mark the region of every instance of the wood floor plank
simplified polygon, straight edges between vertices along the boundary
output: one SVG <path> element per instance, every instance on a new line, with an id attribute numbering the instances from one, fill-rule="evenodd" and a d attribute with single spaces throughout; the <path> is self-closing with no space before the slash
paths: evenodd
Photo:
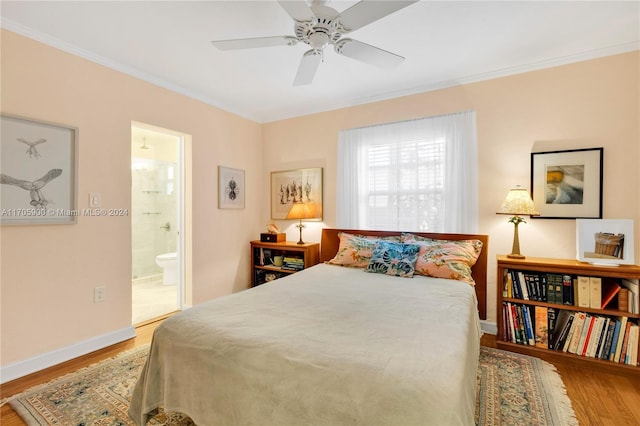
<path id="1" fill-rule="evenodd" d="M 554 364 L 563 381 L 580 425 L 591 426 L 634 426 L 640 424 L 640 381 L 620 375 L 605 373 L 586 368 L 577 368 L 572 365 L 558 362 Z M 114 356 L 123 351 L 150 343 L 154 330 L 161 322 L 153 322 L 136 328 L 136 337 L 125 342 L 120 343 L 34 374 L 21 378 L 0 386 L 0 397 L 4 398 L 23 391 L 31 387 L 51 380 L 89 365 Z M 5 404 L 0 411 L 0 425 L 5 426 L 26 426 L 24 422 L 9 405 Z M 485 334 L 481 341 L 482 345 L 495 348 L 495 336 Z"/>

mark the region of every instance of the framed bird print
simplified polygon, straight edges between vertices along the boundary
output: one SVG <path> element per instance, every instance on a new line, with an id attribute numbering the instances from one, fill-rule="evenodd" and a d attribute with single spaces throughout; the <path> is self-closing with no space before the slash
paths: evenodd
<path id="1" fill-rule="evenodd" d="M 2 114 L 0 118 L 0 131 L 2 136 L 0 146 L 0 209 L 1 213 L 0 220 L 1 225 L 68 224 L 76 223 L 78 214 L 77 205 L 77 187 L 76 176 L 78 129 L 72 127 Z"/>

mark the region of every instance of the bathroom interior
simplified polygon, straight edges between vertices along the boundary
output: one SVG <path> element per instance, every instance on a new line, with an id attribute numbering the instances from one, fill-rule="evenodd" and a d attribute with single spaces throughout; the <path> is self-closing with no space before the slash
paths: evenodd
<path id="1" fill-rule="evenodd" d="M 139 324 L 162 316 L 179 309 L 179 293 L 181 285 L 179 278 L 178 257 L 178 201 L 179 193 L 178 152 L 180 137 L 133 126 L 132 131 L 131 173 L 132 271 L 132 324 Z"/>

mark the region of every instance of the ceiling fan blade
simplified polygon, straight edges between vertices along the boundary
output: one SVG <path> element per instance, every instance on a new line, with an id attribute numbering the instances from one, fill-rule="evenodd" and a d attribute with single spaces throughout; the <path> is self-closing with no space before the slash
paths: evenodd
<path id="1" fill-rule="evenodd" d="M 354 59 L 370 64 L 385 68 L 393 67 L 401 63 L 406 58 L 373 46 L 354 40 L 346 38 L 338 41 L 334 48 L 337 53 L 348 57 Z"/>
<path id="2" fill-rule="evenodd" d="M 302 58 L 293 84 L 296 86 L 310 84 L 312 81 L 322 60 L 322 51 L 313 49 L 304 53 Z"/>
<path id="3" fill-rule="evenodd" d="M 363 0 L 342 12 L 339 17 L 339 21 L 345 29 L 347 33 L 353 31 L 377 20 L 393 13 L 405 7 L 417 2 L 417 0 L 409 1 L 369 1 Z"/>
<path id="4" fill-rule="evenodd" d="M 284 45 L 293 46 L 298 42 L 297 38 L 290 36 L 274 36 L 272 37 L 264 37 L 254 38 L 238 39 L 226 40 L 212 41 L 212 44 L 220 50 L 233 50 L 266 47 Z"/>
<path id="5" fill-rule="evenodd" d="M 278 2 L 283 9 L 296 21 L 308 21 L 314 18 L 314 13 L 305 1 L 292 1 L 280 0 Z"/>

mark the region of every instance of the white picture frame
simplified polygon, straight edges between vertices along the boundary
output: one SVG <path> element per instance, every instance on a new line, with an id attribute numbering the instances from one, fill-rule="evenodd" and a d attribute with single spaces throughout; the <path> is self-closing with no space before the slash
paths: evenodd
<path id="1" fill-rule="evenodd" d="M 1 225 L 26 225 L 73 224 L 77 222 L 77 160 L 78 128 L 4 114 L 0 118 L 0 131 L 2 135 L 0 156 L 1 160 L 0 171 L 1 195 L 0 199 Z"/>
<path id="2" fill-rule="evenodd" d="M 245 170 L 219 166 L 218 171 L 219 190 L 218 205 L 218 209 L 244 209 L 245 205 Z"/>
<path id="3" fill-rule="evenodd" d="M 271 171 L 271 220 L 285 220 L 294 202 L 301 201 L 308 205 L 311 209 L 313 213 L 313 218 L 305 219 L 311 221 L 321 221 L 323 218 L 323 168 L 306 168 L 297 170 L 275 171 Z"/>
<path id="4" fill-rule="evenodd" d="M 634 227 L 633 220 L 629 219 L 576 219 L 576 236 L 577 260 L 594 264 L 609 265 L 613 266 L 620 265 L 635 264 L 634 247 Z"/>

